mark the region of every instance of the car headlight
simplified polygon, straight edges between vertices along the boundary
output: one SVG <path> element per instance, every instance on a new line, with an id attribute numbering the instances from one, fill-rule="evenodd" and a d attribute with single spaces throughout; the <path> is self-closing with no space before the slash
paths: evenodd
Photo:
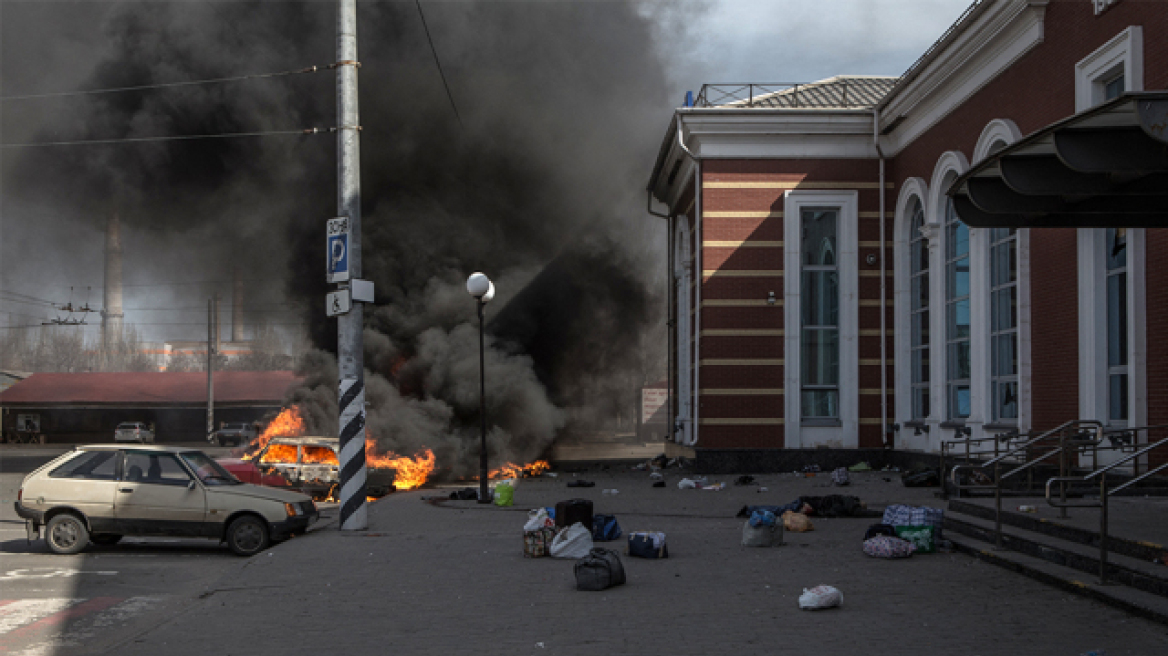
<path id="1" fill-rule="evenodd" d="M 284 504 L 286 512 L 289 517 L 293 517 L 298 516 L 303 514 L 302 509 L 296 504 L 286 503 Z"/>

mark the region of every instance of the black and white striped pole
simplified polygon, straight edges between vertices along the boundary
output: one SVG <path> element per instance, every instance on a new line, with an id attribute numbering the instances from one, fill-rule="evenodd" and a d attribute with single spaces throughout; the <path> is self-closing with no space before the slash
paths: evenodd
<path id="1" fill-rule="evenodd" d="M 356 287 L 361 274 L 361 236 L 359 122 L 357 74 L 358 70 L 356 0 L 337 0 L 337 60 L 336 64 L 338 208 L 337 219 L 330 221 L 329 256 L 330 282 L 341 282 L 342 288 L 329 296 L 329 312 L 338 316 L 340 515 L 340 529 L 344 531 L 365 530 L 368 526 L 366 498 L 365 433 L 365 415 L 363 368 L 363 307 Z M 334 225 L 338 227 L 337 236 L 332 234 Z M 345 275 L 335 275 L 343 268 Z"/>
<path id="2" fill-rule="evenodd" d="M 480 406 L 481 428 L 480 461 L 480 488 L 477 502 L 483 504 L 491 502 L 488 492 L 488 480 L 489 474 L 487 445 L 486 441 L 487 429 L 487 421 L 485 403 L 485 367 L 484 322 L 483 312 L 485 304 L 491 301 L 495 294 L 495 287 L 486 275 L 480 272 L 476 272 L 467 279 L 467 291 L 476 298 L 479 323 L 480 369 Z"/>

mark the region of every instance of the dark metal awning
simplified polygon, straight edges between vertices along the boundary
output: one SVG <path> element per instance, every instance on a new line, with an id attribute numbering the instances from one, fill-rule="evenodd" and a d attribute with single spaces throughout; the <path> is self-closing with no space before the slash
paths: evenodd
<path id="1" fill-rule="evenodd" d="M 1168 91 L 1130 93 L 1046 127 L 987 157 L 956 180 L 947 191 L 961 220 L 972 227 L 1168 227 Z"/>

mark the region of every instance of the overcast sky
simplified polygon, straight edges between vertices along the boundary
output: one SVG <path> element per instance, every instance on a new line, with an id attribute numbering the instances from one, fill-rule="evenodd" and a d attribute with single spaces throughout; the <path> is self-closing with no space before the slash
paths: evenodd
<path id="1" fill-rule="evenodd" d="M 698 91 L 703 83 L 774 83 L 807 82 L 840 74 L 900 75 L 968 8 L 971 0 L 657 0 L 639 5 L 639 13 L 652 19 L 669 97 L 659 103 L 660 91 L 647 91 L 627 105 L 640 107 L 618 119 L 638 122 L 635 133 L 647 135 L 637 153 L 619 155 L 635 164 L 636 174 L 625 174 L 633 191 L 641 191 L 673 108 L 680 105 L 686 90 Z M 66 3 L 38 0 L 36 11 L 17 11 L 18 2 L 0 0 L 3 65 L 0 94 L 12 95 L 72 90 L 90 85 L 95 67 L 111 54 L 108 18 L 117 14 L 114 3 Z M 99 305 L 101 277 L 101 222 L 62 224 L 49 206 L 21 204 L 19 216 L 9 213 L 0 224 L 0 288 L 36 296 Z M 192 305 L 176 297 L 144 298 L 141 289 L 129 287 L 153 276 L 206 278 L 195 270 L 203 254 L 182 244 L 147 243 L 129 229 L 123 237 L 129 251 L 144 254 L 127 266 L 127 306 Z M 0 105 L 3 143 L 16 143 L 51 136 L 62 119 L 50 109 L 74 107 L 74 100 Z M 441 40 L 459 29 L 490 29 L 479 26 L 457 26 L 455 4 L 469 0 L 423 0 L 440 54 L 445 50 L 455 97 L 472 92 L 458 88 L 458 74 L 474 75 L 474 60 L 456 60 L 456 45 Z M 1 302 L 0 325 L 34 322 L 43 309 Z M 200 327 L 145 329 L 147 339 L 198 338 Z M 602 80 L 595 84 L 627 100 L 636 85 L 615 89 Z M 522 67 L 508 70 L 519 79 L 529 73 L 529 85 L 548 84 Z M 6 151 L 6 181 L 20 161 L 13 151 Z M 631 43 L 612 43 L 619 52 L 640 52 Z M 313 63 L 328 56 L 310 52 L 300 64 Z M 521 7 L 526 0 L 481 0 Z M 427 52 L 424 75 L 435 77 Z M 129 323 L 149 321 L 145 316 L 126 316 Z M 596 89 L 580 89 L 580 97 L 596 96 Z M 90 284 L 96 289 L 88 298 L 82 290 Z M 643 196 L 637 196 L 637 212 L 643 212 Z M 254 66 L 243 62 L 240 71 L 253 72 Z M 363 111 L 363 123 L 378 119 Z M 0 193 L 11 195 L 18 190 L 0 187 Z M 594 37 L 600 42 L 611 35 L 603 32 Z M 254 293 L 274 303 L 282 299 Z M 383 36 L 363 33 L 363 40 Z M 326 52 L 332 39 L 322 41 Z M 68 287 L 77 286 L 70 299 Z"/>

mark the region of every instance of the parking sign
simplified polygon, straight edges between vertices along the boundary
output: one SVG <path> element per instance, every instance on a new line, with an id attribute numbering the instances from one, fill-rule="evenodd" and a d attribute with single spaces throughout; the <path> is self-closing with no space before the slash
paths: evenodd
<path id="1" fill-rule="evenodd" d="M 348 217 L 331 218 L 327 223 L 327 281 L 331 283 L 343 282 L 350 280 L 349 261 L 349 252 L 351 228 L 351 223 Z"/>

